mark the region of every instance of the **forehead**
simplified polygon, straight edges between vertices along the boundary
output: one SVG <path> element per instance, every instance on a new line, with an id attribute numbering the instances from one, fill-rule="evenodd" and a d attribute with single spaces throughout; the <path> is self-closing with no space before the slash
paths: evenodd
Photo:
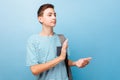
<path id="1" fill-rule="evenodd" d="M 55 13 L 55 10 L 52 8 L 48 8 L 44 10 L 43 14 Z"/>

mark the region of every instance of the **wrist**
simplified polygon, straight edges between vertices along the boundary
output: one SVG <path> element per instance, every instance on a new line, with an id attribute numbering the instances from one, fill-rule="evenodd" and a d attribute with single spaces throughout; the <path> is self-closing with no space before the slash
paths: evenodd
<path id="1" fill-rule="evenodd" d="M 62 56 L 60 56 L 58 57 L 60 61 L 63 61 L 64 60 Z"/>
<path id="2" fill-rule="evenodd" d="M 72 65 L 75 66 L 76 66 L 76 62 L 73 62 Z"/>

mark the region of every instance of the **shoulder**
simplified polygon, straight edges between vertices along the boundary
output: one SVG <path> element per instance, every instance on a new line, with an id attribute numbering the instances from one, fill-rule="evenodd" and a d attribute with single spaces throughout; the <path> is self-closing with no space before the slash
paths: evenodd
<path id="1" fill-rule="evenodd" d="M 27 41 L 28 43 L 32 43 L 37 40 L 38 36 L 37 34 L 34 34 L 30 36 Z"/>
<path id="2" fill-rule="evenodd" d="M 64 35 L 62 34 L 57 34 L 59 38 L 61 43 L 63 44 L 63 43 L 66 39 Z"/>
<path id="3" fill-rule="evenodd" d="M 66 37 L 62 34 L 58 34 L 57 33 L 58 37 L 66 39 L 64 38 Z"/>
<path id="4" fill-rule="evenodd" d="M 66 39 L 64 35 L 62 34 L 57 34 L 59 38 L 64 39 Z"/>

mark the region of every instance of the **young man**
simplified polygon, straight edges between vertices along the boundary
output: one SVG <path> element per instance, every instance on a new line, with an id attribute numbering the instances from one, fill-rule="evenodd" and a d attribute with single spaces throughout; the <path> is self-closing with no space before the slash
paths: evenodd
<path id="1" fill-rule="evenodd" d="M 27 52 L 27 65 L 30 66 L 31 71 L 35 76 L 36 74 L 37 80 L 69 80 L 68 78 L 67 71 L 65 63 L 66 55 L 68 44 L 68 40 L 65 40 L 63 44 L 61 44 L 61 41 L 59 36 L 55 33 L 54 33 L 53 29 L 56 24 L 56 14 L 54 10 L 54 6 L 51 4 L 44 4 L 39 8 L 38 13 L 38 19 L 39 21 L 42 25 L 42 31 L 39 33 L 35 35 L 33 35 L 28 39 Z M 91 58 L 84 58 L 79 60 L 75 62 L 68 60 L 68 65 L 71 66 L 84 67 L 88 64 Z M 59 55 L 57 55 L 57 47 L 59 47 L 62 46 L 61 50 Z"/>

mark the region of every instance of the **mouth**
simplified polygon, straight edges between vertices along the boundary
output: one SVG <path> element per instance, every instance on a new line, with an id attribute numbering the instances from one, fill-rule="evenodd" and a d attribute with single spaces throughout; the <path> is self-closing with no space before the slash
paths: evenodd
<path id="1" fill-rule="evenodd" d="M 52 21 L 51 23 L 56 24 L 56 21 Z"/>

